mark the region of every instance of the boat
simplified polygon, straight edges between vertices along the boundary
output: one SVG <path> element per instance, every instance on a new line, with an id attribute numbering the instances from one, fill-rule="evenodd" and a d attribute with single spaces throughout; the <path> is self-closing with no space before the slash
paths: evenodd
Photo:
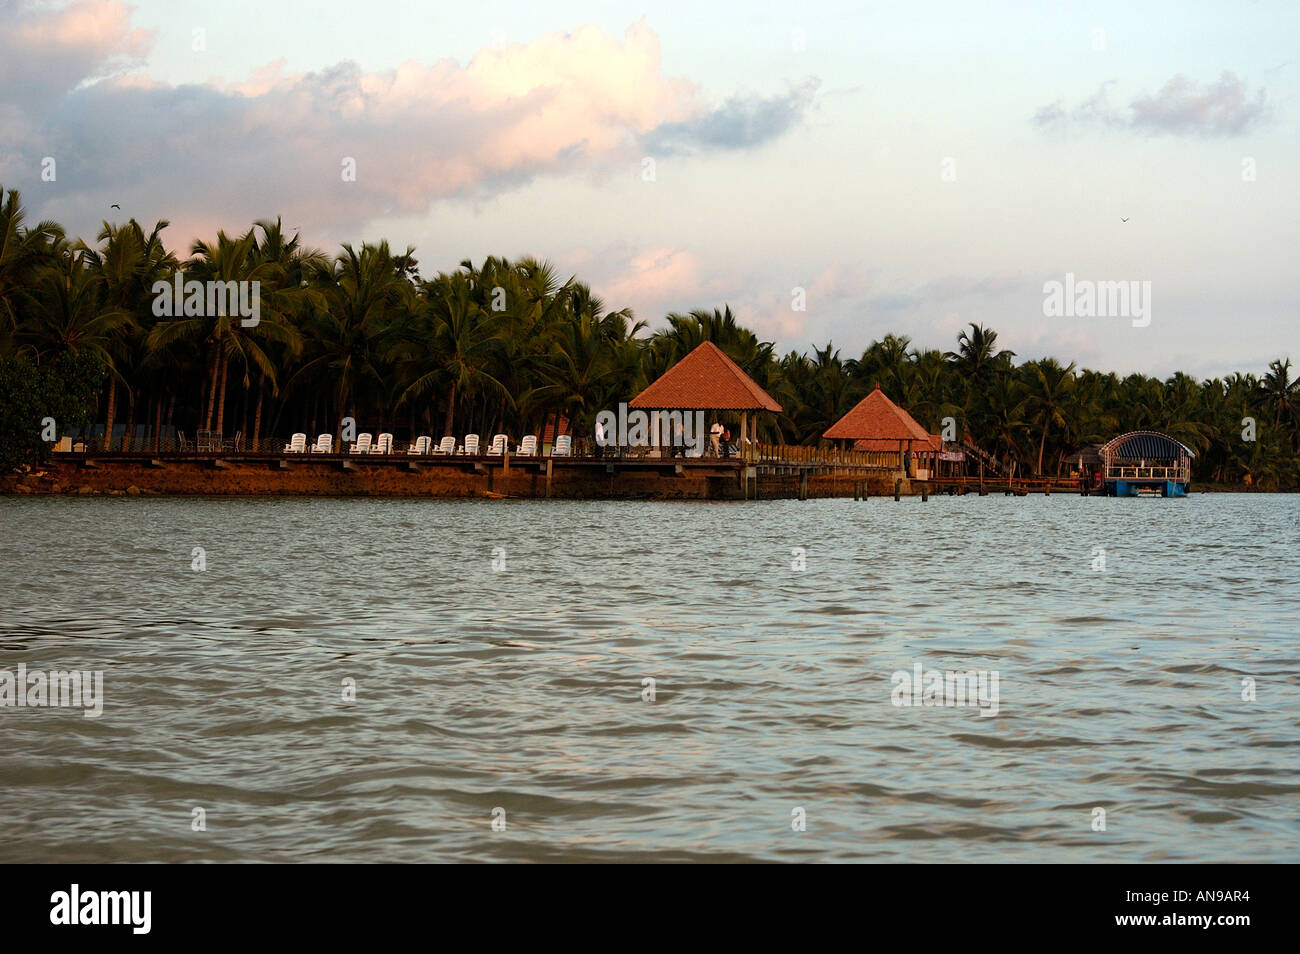
<path id="1" fill-rule="evenodd" d="M 1123 497 L 1143 496 L 1186 497 L 1190 490 L 1191 462 L 1196 456 L 1194 451 L 1168 435 L 1153 431 L 1135 431 L 1120 436 L 1103 445 L 1098 451 L 1101 462 L 1101 493 L 1106 496 Z"/>

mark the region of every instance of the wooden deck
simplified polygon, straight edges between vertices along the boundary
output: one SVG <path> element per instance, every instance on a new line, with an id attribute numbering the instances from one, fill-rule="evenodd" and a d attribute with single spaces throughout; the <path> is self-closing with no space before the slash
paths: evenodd
<path id="1" fill-rule="evenodd" d="M 936 477 L 925 480 L 912 480 L 913 487 L 924 494 L 937 494 L 962 495 L 973 493 L 984 495 L 999 493 L 1006 495 L 1023 496 L 1033 493 L 1048 495 L 1055 493 L 1069 493 L 1078 494 L 1083 492 L 1079 478 L 1037 477 L 988 477 L 955 476 L 951 477 Z"/>
<path id="2" fill-rule="evenodd" d="M 899 464 L 899 455 L 759 445 L 744 456 L 712 457 L 656 456 L 650 453 L 565 456 L 373 454 L 320 454 L 172 451 L 163 453 L 90 451 L 54 454 L 50 466 L 60 474 L 30 484 L 26 492 L 71 492 L 88 486 L 91 492 L 137 491 L 176 494 L 419 496 L 518 496 L 538 498 L 736 499 L 895 498 L 936 494 L 960 495 L 1081 493 L 1078 478 L 934 476 L 923 479 L 906 477 Z"/>

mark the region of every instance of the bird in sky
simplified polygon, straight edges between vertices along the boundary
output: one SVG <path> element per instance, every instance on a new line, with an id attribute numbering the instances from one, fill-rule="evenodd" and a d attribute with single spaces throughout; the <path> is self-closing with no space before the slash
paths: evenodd
<path id="1" fill-rule="evenodd" d="M 1124 224 L 1130 220 L 1127 218 L 1122 216 L 1121 220 Z"/>
<path id="2" fill-rule="evenodd" d="M 115 203 L 111 205 L 111 208 L 120 210 L 120 205 Z"/>

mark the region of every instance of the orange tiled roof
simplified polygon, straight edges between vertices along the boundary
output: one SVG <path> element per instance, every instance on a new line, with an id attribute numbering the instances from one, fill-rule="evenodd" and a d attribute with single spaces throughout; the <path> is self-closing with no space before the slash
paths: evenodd
<path id="1" fill-rule="evenodd" d="M 828 439 L 844 439 L 867 443 L 873 445 L 877 442 L 886 442 L 876 446 L 868 446 L 861 448 L 870 450 L 898 449 L 898 441 L 903 440 L 919 444 L 924 448 L 931 447 L 931 435 L 906 412 L 891 401 L 878 386 L 822 435 Z"/>
<path id="2" fill-rule="evenodd" d="M 782 407 L 751 379 L 740 367 L 712 342 L 704 341 L 628 403 L 631 408 L 675 410 L 764 410 L 780 412 Z"/>
<path id="3" fill-rule="evenodd" d="M 851 449 L 857 451 L 884 451 L 897 453 L 899 449 L 900 439 L 859 439 L 854 442 Z M 907 449 L 914 453 L 929 452 L 930 446 L 918 440 L 907 440 Z"/>

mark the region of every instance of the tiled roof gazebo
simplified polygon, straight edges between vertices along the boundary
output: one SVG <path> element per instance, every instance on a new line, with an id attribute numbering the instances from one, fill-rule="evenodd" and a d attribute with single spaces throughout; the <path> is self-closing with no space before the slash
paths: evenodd
<path id="1" fill-rule="evenodd" d="M 894 452 L 899 454 L 902 466 L 906 467 L 905 461 L 914 454 L 933 454 L 935 450 L 931 435 L 905 411 L 889 399 L 877 384 L 876 388 L 823 434 L 825 439 L 850 442 L 853 450 Z"/>
<path id="2" fill-rule="evenodd" d="M 739 411 L 741 418 L 740 438 L 742 448 L 746 446 L 749 435 L 748 419 L 751 412 L 767 411 L 780 414 L 782 407 L 713 342 L 704 341 L 648 386 L 629 403 L 629 408 L 651 411 Z"/>

